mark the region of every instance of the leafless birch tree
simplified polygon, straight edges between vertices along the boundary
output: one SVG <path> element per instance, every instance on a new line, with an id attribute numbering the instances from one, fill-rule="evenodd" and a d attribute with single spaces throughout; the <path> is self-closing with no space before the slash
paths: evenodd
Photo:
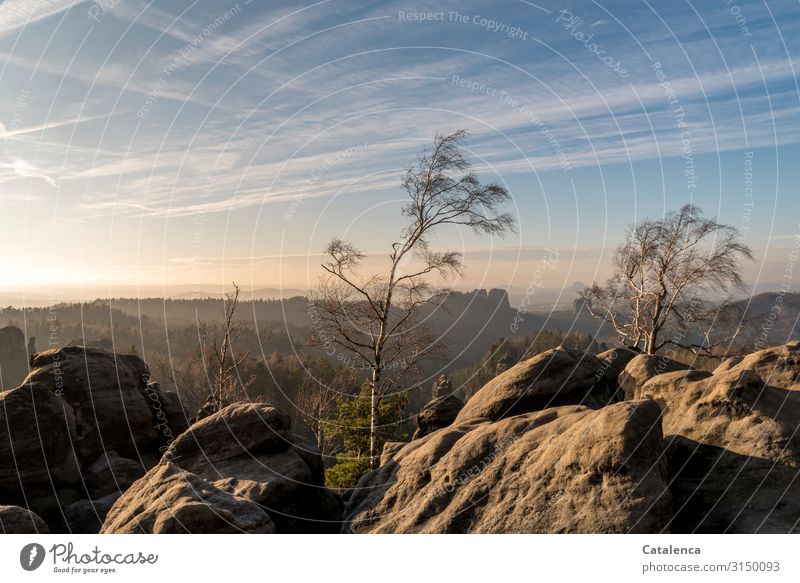
<path id="1" fill-rule="evenodd" d="M 420 153 L 414 163 L 402 174 L 402 186 L 409 198 L 401 213 L 408 222 L 399 239 L 391 244 L 386 270 L 382 273 L 364 275 L 358 272 L 366 256 L 351 244 L 335 237 L 325 249 L 324 273 L 311 298 L 311 314 L 316 342 L 330 351 L 340 351 L 352 359 L 355 366 L 369 370 L 371 375 L 370 466 L 378 467 L 378 415 L 381 399 L 425 359 L 433 357 L 439 345 L 420 318 L 420 307 L 437 301 L 444 291 L 431 283 L 427 277 L 437 273 L 443 277 L 460 275 L 462 271 L 462 255 L 455 251 L 435 251 L 431 245 L 431 236 L 440 226 L 453 225 L 466 227 L 476 233 L 502 236 L 516 225 L 513 217 L 498 208 L 511 197 L 503 186 L 494 183 L 482 184 L 461 147 L 467 132 L 459 130 L 453 134 L 435 137 L 433 147 Z M 414 267 L 407 270 L 401 268 L 411 257 Z"/>
<path id="2" fill-rule="evenodd" d="M 647 219 L 629 227 L 626 240 L 616 251 L 613 274 L 604 286 L 594 285 L 581 292 L 585 307 L 594 316 L 613 326 L 626 346 L 651 355 L 668 344 L 696 352 L 707 352 L 715 342 L 711 338 L 711 327 L 723 317 L 727 320 L 724 327 L 731 332 L 723 341 L 731 341 L 738 331 L 740 323 L 730 324 L 730 314 L 726 313 L 727 300 L 708 308 L 708 293 L 712 291 L 725 292 L 743 285 L 738 265 L 742 259 L 753 259 L 751 248 L 742 243 L 739 229 L 703 217 L 699 208 L 686 204 L 679 211 L 670 213 L 658 220 Z M 700 326 L 705 339 L 699 342 L 687 340 L 690 325 Z"/>

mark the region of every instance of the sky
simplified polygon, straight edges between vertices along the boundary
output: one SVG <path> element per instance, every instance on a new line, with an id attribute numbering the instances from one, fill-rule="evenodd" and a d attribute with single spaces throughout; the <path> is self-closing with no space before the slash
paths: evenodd
<path id="1" fill-rule="evenodd" d="M 518 231 L 503 238 L 480 237 L 455 227 L 438 231 L 433 245 L 463 251 L 466 270 L 453 287 L 559 288 L 604 279 L 628 223 L 657 217 L 690 202 L 740 230 L 757 259 L 743 268 L 749 288 L 762 290 L 785 283 L 800 289 L 791 267 L 800 239 L 800 89 L 800 4 L 796 1 L 607 1 L 603 2 L 447 1 L 190 2 L 129 0 L 4 0 L 0 7 L 0 292 L 17 304 L 45 295 L 74 299 L 126 295 L 150 296 L 221 288 L 236 280 L 247 291 L 261 288 L 306 289 L 317 281 L 324 244 L 333 236 L 348 238 L 367 255 L 365 269 L 379 269 L 402 229 L 400 173 L 435 136 L 466 128 L 471 135 L 464 145 L 482 179 L 505 184 L 513 197 L 506 209 L 518 219 Z"/>

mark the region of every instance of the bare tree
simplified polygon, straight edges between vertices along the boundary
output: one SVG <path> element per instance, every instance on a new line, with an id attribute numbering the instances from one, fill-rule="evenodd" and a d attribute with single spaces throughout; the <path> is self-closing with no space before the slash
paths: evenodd
<path id="1" fill-rule="evenodd" d="M 199 329 L 201 351 L 208 381 L 209 392 L 206 404 L 207 413 L 218 411 L 228 403 L 242 399 L 246 388 L 253 381 L 249 379 L 239 379 L 238 370 L 254 351 L 247 351 L 237 357 L 234 353 L 234 344 L 246 328 L 246 322 L 234 318 L 239 303 L 240 287 L 234 282 L 233 291 L 225 293 L 223 301 L 223 318 L 221 338 L 215 335 L 210 339 L 208 325 L 202 322 Z"/>
<path id="2" fill-rule="evenodd" d="M 391 245 L 386 272 L 361 276 L 358 270 L 366 256 L 348 242 L 334 237 L 325 250 L 324 274 L 312 294 L 311 307 L 315 341 L 330 350 L 341 350 L 356 366 L 371 371 L 370 467 L 378 467 L 378 416 L 380 401 L 409 373 L 417 369 L 422 360 L 436 356 L 436 348 L 441 348 L 419 318 L 421 306 L 437 302 L 444 292 L 428 281 L 427 277 L 433 274 L 458 276 L 462 271 L 462 256 L 456 251 L 437 252 L 431 248 L 430 237 L 437 228 L 444 225 L 462 225 L 479 234 L 502 235 L 515 227 L 512 215 L 499 212 L 499 206 L 511 197 L 504 187 L 495 183 L 482 184 L 460 146 L 467 135 L 465 131 L 435 137 L 432 149 L 423 151 L 402 175 L 402 186 L 409 198 L 401 213 L 409 221 L 399 239 Z M 406 271 L 402 267 L 412 257 L 415 265 Z"/>
<path id="3" fill-rule="evenodd" d="M 731 336 L 715 341 L 711 340 L 711 330 L 718 315 L 727 313 L 728 300 L 709 309 L 703 297 L 710 291 L 722 291 L 742 287 L 743 282 L 739 270 L 739 261 L 753 258 L 751 249 L 740 241 L 740 232 L 734 227 L 703 217 L 699 208 L 686 204 L 679 211 L 670 213 L 660 220 L 644 220 L 629 227 L 626 240 L 616 251 L 612 276 L 603 287 L 595 284 L 581 292 L 585 308 L 594 316 L 612 325 L 626 346 L 651 355 L 667 345 L 688 349 L 694 352 L 707 351 L 717 342 L 730 341 L 738 332 L 738 325 L 733 325 Z M 705 339 L 697 343 L 689 339 L 689 325 L 707 325 L 701 332 Z"/>

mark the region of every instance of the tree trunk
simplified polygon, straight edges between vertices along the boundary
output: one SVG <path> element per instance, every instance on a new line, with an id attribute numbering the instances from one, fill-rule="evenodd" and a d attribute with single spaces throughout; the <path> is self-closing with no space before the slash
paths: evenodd
<path id="1" fill-rule="evenodd" d="M 378 389 L 380 381 L 380 370 L 374 367 L 372 375 L 370 421 L 370 469 L 376 469 L 379 464 L 378 439 L 378 422 L 379 406 Z"/>
<path id="2" fill-rule="evenodd" d="M 654 354 L 654 350 L 656 339 L 656 333 L 654 332 L 647 336 L 645 352 L 647 355 Z"/>

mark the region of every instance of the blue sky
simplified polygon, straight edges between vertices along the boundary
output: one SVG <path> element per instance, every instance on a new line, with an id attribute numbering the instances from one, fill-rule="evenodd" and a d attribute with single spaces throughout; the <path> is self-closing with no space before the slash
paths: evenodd
<path id="1" fill-rule="evenodd" d="M 751 285 L 767 286 L 782 282 L 793 243 L 800 230 L 799 110 L 800 6 L 796 1 L 457 2 L 192 2 L 6 0 L 0 4 L 0 256 L 5 269 L 3 289 L 24 292 L 62 287 L 84 295 L 147 286 L 215 286 L 235 279 L 246 287 L 277 286 L 304 288 L 317 280 L 320 250 L 331 236 L 348 235 L 377 266 L 401 228 L 399 170 L 438 133 L 464 128 L 473 133 L 467 145 L 483 178 L 504 182 L 511 191 L 520 232 L 495 241 L 455 230 L 441 232 L 435 244 L 463 249 L 468 271 L 456 287 L 527 286 L 547 248 L 559 250 L 559 266 L 545 275 L 549 288 L 603 278 L 626 224 L 691 202 L 743 230 L 758 259 L 745 270 Z"/>

